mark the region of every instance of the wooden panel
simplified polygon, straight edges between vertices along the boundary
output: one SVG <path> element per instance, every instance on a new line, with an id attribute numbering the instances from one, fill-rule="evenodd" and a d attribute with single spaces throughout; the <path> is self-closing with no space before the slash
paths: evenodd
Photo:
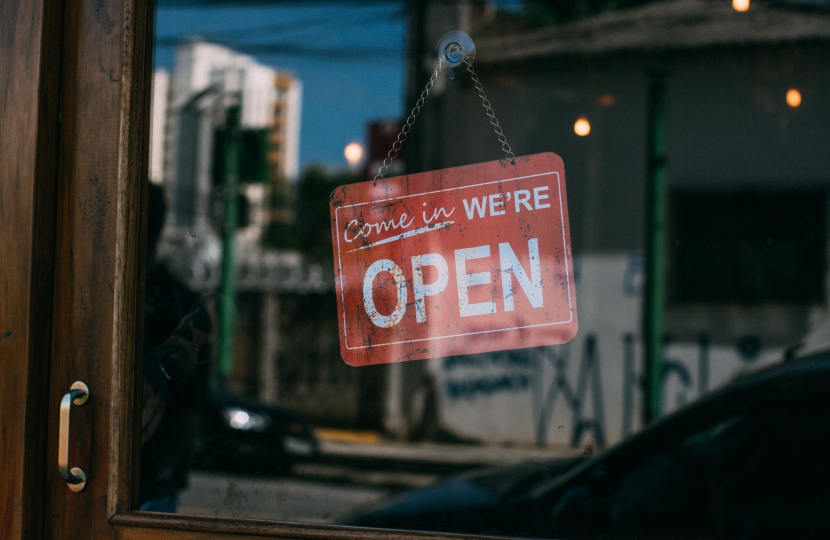
<path id="1" fill-rule="evenodd" d="M 113 531 L 107 521 L 116 512 L 129 510 L 130 481 L 134 465 L 133 438 L 134 354 L 136 301 L 143 276 L 143 259 L 138 236 L 141 199 L 146 188 L 149 61 L 146 40 L 153 27 L 147 17 L 151 6 L 141 0 L 67 0 L 65 15 L 63 100 L 56 232 L 53 353 L 49 398 L 49 439 L 47 455 L 57 454 L 58 410 L 61 397 L 75 380 L 86 380 L 92 393 L 89 402 L 73 412 L 70 463 L 88 470 L 88 487 L 80 493 L 71 493 L 58 475 L 55 462 L 47 459 L 47 538 L 65 539 L 110 537 Z"/>
<path id="2" fill-rule="evenodd" d="M 110 444 L 107 517 L 130 510 L 131 501 L 138 500 L 141 435 L 142 363 L 133 360 L 142 357 L 143 316 L 146 257 L 147 200 L 149 169 L 150 108 L 151 104 L 155 0 L 122 0 L 124 15 L 124 43 L 131 60 L 123 65 L 121 110 L 122 138 L 116 242 L 117 253 L 112 362 L 113 400 L 110 413 L 110 430 L 114 437 Z"/>
<path id="3" fill-rule="evenodd" d="M 113 539 L 121 540 L 209 540 L 217 536 L 211 533 L 184 531 L 175 531 L 144 529 L 117 528 Z M 248 540 L 261 539 L 261 536 L 239 535 L 234 535 L 221 537 L 236 540 Z"/>
<path id="4" fill-rule="evenodd" d="M 249 540 L 255 538 L 279 538 L 297 540 L 361 540 L 365 539 L 388 540 L 447 540 L 473 537 L 466 535 L 461 535 L 364 529 L 360 528 L 288 523 L 278 523 L 256 520 L 198 517 L 144 513 L 133 513 L 116 516 L 112 521 L 115 526 L 115 540 L 211 540 L 215 539 L 228 540 Z"/>
<path id="5" fill-rule="evenodd" d="M 60 35 L 60 2 L 45 3 L 41 0 L 3 0 L 0 4 L 0 137 L 0 232 L 4 250 L 0 258 L 0 374 L 0 461 L 3 465 L 3 484 L 0 488 L 0 538 L 12 540 L 39 537 L 43 520 L 43 461 L 45 448 L 45 397 L 49 370 L 49 337 L 51 321 L 52 271 L 55 203 L 54 196 L 58 124 Z"/>

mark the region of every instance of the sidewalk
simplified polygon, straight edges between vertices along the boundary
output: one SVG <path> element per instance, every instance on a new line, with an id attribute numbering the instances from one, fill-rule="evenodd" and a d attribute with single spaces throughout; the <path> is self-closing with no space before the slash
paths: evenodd
<path id="1" fill-rule="evenodd" d="M 318 434 L 320 442 L 321 460 L 331 462 L 343 463 L 356 467 L 416 470 L 445 474 L 489 466 L 508 466 L 531 460 L 537 461 L 569 457 L 581 454 L 581 449 L 574 449 L 564 445 L 541 447 L 526 445 L 480 445 L 421 442 L 410 443 L 385 440 L 371 432 L 353 432 L 334 430 L 322 430 Z"/>

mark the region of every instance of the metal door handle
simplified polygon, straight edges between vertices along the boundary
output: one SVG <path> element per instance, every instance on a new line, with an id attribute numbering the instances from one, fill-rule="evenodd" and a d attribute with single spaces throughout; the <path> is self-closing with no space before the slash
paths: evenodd
<path id="1" fill-rule="evenodd" d="M 72 492 L 80 492 L 85 488 L 87 479 L 86 473 L 82 468 L 69 466 L 70 430 L 70 412 L 73 404 L 79 406 L 85 404 L 90 394 L 88 385 L 81 381 L 77 381 L 70 386 L 70 391 L 63 396 L 60 407 L 59 449 L 58 464 L 60 474 Z"/>

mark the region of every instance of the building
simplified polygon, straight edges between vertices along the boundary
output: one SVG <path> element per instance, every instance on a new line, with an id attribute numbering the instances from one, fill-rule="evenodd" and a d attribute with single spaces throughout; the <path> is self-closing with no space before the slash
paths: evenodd
<path id="1" fill-rule="evenodd" d="M 274 310 L 278 310 L 278 293 L 305 294 L 326 291 L 332 287 L 319 265 L 308 265 L 300 254 L 264 249 L 260 238 L 271 220 L 284 218 L 286 213 L 271 211 L 269 193 L 282 190 L 298 176 L 302 91 L 302 83 L 292 74 L 266 66 L 247 56 L 220 45 L 192 39 L 178 46 L 172 75 L 162 68 L 154 74 L 151 129 L 150 178 L 164 187 L 168 204 L 167 220 L 157 255 L 195 291 L 209 291 L 218 288 L 222 272 L 221 211 L 225 153 L 226 113 L 230 105 L 240 105 L 239 180 L 239 223 L 235 236 L 236 288 L 239 294 L 234 368 L 231 389 L 273 401 L 276 395 L 275 360 L 280 341 L 274 338 Z M 263 320 L 261 329 L 254 321 Z"/>
<path id="2" fill-rule="evenodd" d="M 223 125 L 225 108 L 233 95 L 237 96 L 242 109 L 240 129 L 265 132 L 267 168 L 266 178 L 242 178 L 242 189 L 254 209 L 256 230 L 261 231 L 269 214 L 261 210 L 267 188 L 277 189 L 282 182 L 294 180 L 298 176 L 302 83 L 291 74 L 260 64 L 251 57 L 219 45 L 191 39 L 177 48 L 173 75 L 162 69 L 156 71 L 154 78 L 150 172 L 152 179 L 166 186 L 172 210 L 170 234 L 174 236 L 195 229 L 201 235 L 211 230 L 209 211 L 216 144 L 215 133 Z M 247 235 L 257 236 L 252 229 Z"/>
<path id="3" fill-rule="evenodd" d="M 275 98 L 273 120 L 269 135 L 269 144 L 268 161 L 273 170 L 274 176 L 294 181 L 299 177 L 299 150 L 302 86 L 298 79 L 288 73 L 278 72 L 274 77 Z"/>
<path id="4" fill-rule="evenodd" d="M 440 405 L 439 425 L 459 436 L 494 441 L 603 445 L 613 443 L 641 425 L 641 331 L 647 203 L 647 139 L 649 86 L 663 80 L 667 89 L 668 226 L 662 408 L 667 412 L 764 363 L 779 361 L 827 312 L 830 276 L 827 261 L 830 233 L 830 154 L 826 148 L 830 122 L 830 12 L 819 5 L 754 2 L 748 12 L 738 13 L 726 2 L 707 0 L 668 0 L 533 31 L 488 36 L 486 27 L 473 36 L 477 46 L 475 68 L 510 145 L 518 156 L 553 150 L 564 158 L 576 271 L 580 331 L 573 343 L 543 350 L 440 359 L 398 367 L 391 384 L 395 398 L 386 415 L 399 427 L 423 391 L 418 388 L 423 377 L 433 380 Z M 436 83 L 408 140 L 409 171 L 432 170 L 504 157 L 470 79 L 460 76 Z M 426 50 L 457 23 L 441 4 L 441 17 L 428 13 L 422 39 Z M 435 63 L 415 63 L 418 95 Z M 585 137 L 574 132 L 580 118 L 591 128 Z"/>
<path id="5" fill-rule="evenodd" d="M 170 133 L 172 115 L 171 110 L 170 75 L 168 70 L 162 68 L 155 71 L 153 78 L 151 101 L 151 124 L 150 147 L 149 177 L 151 181 L 163 185 L 170 181 L 165 175 L 169 170 L 166 164 L 169 160 L 169 152 L 171 148 Z"/>
<path id="6" fill-rule="evenodd" d="M 216 185 L 221 163 L 220 150 L 225 108 L 235 99 L 241 107 L 240 127 L 243 132 L 243 162 L 240 192 L 245 201 L 243 226 L 239 231 L 240 257 L 258 259 L 258 242 L 263 230 L 275 214 L 267 209 L 267 195 L 272 190 L 282 190 L 285 182 L 295 180 L 298 174 L 302 91 L 302 84 L 294 75 L 259 63 L 251 57 L 216 44 L 194 39 L 182 43 L 176 51 L 173 73 L 161 68 L 154 73 L 151 121 L 150 178 L 165 187 L 169 208 L 167 224 L 161 249 L 163 256 L 177 260 L 177 266 L 186 267 L 197 288 L 208 288 L 219 282 L 218 269 L 211 263 L 219 254 L 217 217 L 211 209 L 216 207 Z"/>

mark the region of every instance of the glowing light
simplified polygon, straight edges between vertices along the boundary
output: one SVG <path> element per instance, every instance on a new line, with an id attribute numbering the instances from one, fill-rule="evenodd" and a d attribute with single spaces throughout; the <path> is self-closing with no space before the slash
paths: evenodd
<path id="1" fill-rule="evenodd" d="M 750 0 L 732 0 L 732 6 L 734 10 L 740 12 L 745 12 L 749 10 L 750 4 Z"/>
<path id="2" fill-rule="evenodd" d="M 230 422 L 231 426 L 237 429 L 248 429 L 250 426 L 250 418 L 249 414 L 243 411 L 236 411 L 232 418 Z"/>
<path id="3" fill-rule="evenodd" d="M 350 166 L 354 167 L 358 165 L 363 155 L 363 149 L 360 144 L 354 142 L 349 144 L 345 147 L 344 154 Z"/>
<path id="4" fill-rule="evenodd" d="M 574 126 L 574 130 L 575 134 L 582 137 L 586 136 L 590 133 L 591 127 L 589 122 L 585 117 L 581 117 L 576 120 Z"/>
<path id="5" fill-rule="evenodd" d="M 792 88 L 787 91 L 786 97 L 786 101 L 789 106 L 793 108 L 797 108 L 801 105 L 802 97 L 800 92 L 796 88 Z"/>

